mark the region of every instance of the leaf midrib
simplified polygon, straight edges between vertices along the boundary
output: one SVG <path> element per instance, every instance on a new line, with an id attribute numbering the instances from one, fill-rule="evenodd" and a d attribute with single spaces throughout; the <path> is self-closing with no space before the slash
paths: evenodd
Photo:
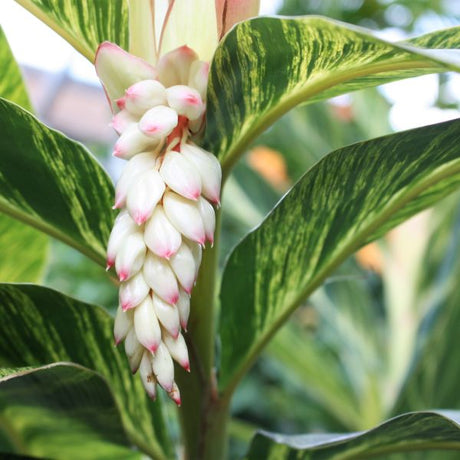
<path id="1" fill-rule="evenodd" d="M 238 383 L 245 374 L 270 339 L 288 318 L 291 314 L 314 290 L 321 285 L 324 280 L 332 272 L 351 254 L 358 249 L 367 238 L 393 215 L 421 193 L 427 188 L 456 173 L 460 173 L 460 158 L 440 167 L 427 177 L 423 179 L 406 193 L 401 193 L 399 197 L 393 200 L 393 204 L 388 207 L 366 227 L 356 233 L 350 232 L 353 236 L 350 241 L 342 246 L 342 250 L 338 252 L 337 256 L 330 256 L 331 262 L 325 264 L 321 270 L 315 275 L 307 285 L 286 308 L 283 308 L 283 313 L 277 318 L 275 318 L 270 328 L 259 336 L 258 343 L 249 350 L 245 360 L 239 365 L 226 385 L 221 391 L 222 399 L 230 398 Z"/>

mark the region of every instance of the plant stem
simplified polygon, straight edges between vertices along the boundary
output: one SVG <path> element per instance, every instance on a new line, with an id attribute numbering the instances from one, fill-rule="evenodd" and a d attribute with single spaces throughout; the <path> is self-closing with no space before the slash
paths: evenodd
<path id="1" fill-rule="evenodd" d="M 226 431 L 228 416 L 228 399 L 223 400 L 218 397 L 214 366 L 215 324 L 218 309 L 216 295 L 216 289 L 218 269 L 218 245 L 220 233 L 220 209 L 216 213 L 216 227 L 214 247 L 205 249 L 196 287 L 193 292 L 189 328 L 186 335 L 189 351 L 191 367 L 191 373 L 187 374 L 182 370 L 177 370 L 177 377 L 182 395 L 182 406 L 179 410 L 187 459 L 213 460 L 224 458 L 226 446 Z"/>

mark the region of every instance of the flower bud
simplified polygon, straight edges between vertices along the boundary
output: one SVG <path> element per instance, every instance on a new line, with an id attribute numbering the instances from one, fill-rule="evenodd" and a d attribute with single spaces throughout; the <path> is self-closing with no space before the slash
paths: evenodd
<path id="1" fill-rule="evenodd" d="M 169 151 L 164 157 L 162 165 L 159 172 L 162 178 L 171 189 L 180 195 L 188 199 L 197 200 L 201 193 L 201 182 L 200 175 L 193 164 L 184 157 L 181 153 L 174 151 Z"/>
<path id="2" fill-rule="evenodd" d="M 206 238 L 212 245 L 214 240 L 214 234 L 216 221 L 214 208 L 212 206 L 205 198 L 201 197 L 198 200 L 198 205 L 201 217 L 203 221 L 206 237 Z"/>
<path id="3" fill-rule="evenodd" d="M 169 393 L 173 388 L 174 378 L 174 367 L 172 359 L 166 347 L 166 346 L 161 342 L 155 354 L 151 355 L 151 361 L 153 370 L 156 378 L 159 384 Z"/>
<path id="4" fill-rule="evenodd" d="M 184 116 L 190 120 L 196 120 L 202 116 L 205 110 L 205 106 L 198 91 L 188 86 L 182 85 L 176 85 L 166 89 L 166 94 L 168 105 L 180 115 Z"/>
<path id="5" fill-rule="evenodd" d="M 152 297 L 148 294 L 145 299 L 134 309 L 134 327 L 137 338 L 141 344 L 151 352 L 155 352 L 161 341 L 161 331 L 159 323 L 153 307 Z"/>
<path id="6" fill-rule="evenodd" d="M 201 180 L 201 187 L 203 196 L 208 199 L 213 203 L 218 204 L 220 203 L 220 191 L 222 174 L 220 164 L 215 156 L 191 143 L 188 143 L 181 146 L 181 153 L 192 163 L 193 163 L 200 174 Z"/>
<path id="7" fill-rule="evenodd" d="M 153 291 L 166 302 L 170 304 L 174 304 L 177 302 L 179 295 L 179 290 L 176 278 L 172 269 L 167 261 L 149 252 L 145 260 L 143 271 L 145 279 Z"/>
<path id="8" fill-rule="evenodd" d="M 125 282 L 121 283 L 119 291 L 119 297 L 121 308 L 125 311 L 135 307 L 141 303 L 145 298 L 148 294 L 150 289 L 144 278 L 143 273 L 139 272 L 131 278 Z"/>
<path id="9" fill-rule="evenodd" d="M 144 351 L 140 364 L 139 368 L 139 372 L 144 388 L 151 399 L 154 400 L 156 399 L 156 380 L 155 376 L 153 372 L 150 354 L 148 351 Z"/>
<path id="10" fill-rule="evenodd" d="M 115 192 L 115 208 L 119 208 L 126 205 L 126 199 L 130 186 L 134 181 L 138 175 L 146 171 L 155 167 L 156 159 L 156 155 L 151 152 L 144 152 L 136 155 L 128 161 L 116 185 Z"/>
<path id="11" fill-rule="evenodd" d="M 119 134 L 121 134 L 129 127 L 136 123 L 137 123 L 138 119 L 134 117 L 131 113 L 123 109 L 114 116 L 113 116 L 111 124 L 112 128 Z"/>
<path id="12" fill-rule="evenodd" d="M 146 247 L 142 233 L 137 232 L 128 236 L 124 241 L 116 257 L 115 268 L 121 282 L 126 280 L 138 272 L 142 268 L 146 253 Z"/>
<path id="13" fill-rule="evenodd" d="M 140 116 L 152 107 L 165 104 L 166 100 L 166 95 L 164 86 L 158 81 L 151 79 L 140 81 L 131 86 L 126 90 L 125 97 L 125 108 L 134 115 Z"/>
<path id="14" fill-rule="evenodd" d="M 132 328 L 133 324 L 132 316 L 130 311 L 124 312 L 123 311 L 120 306 L 118 306 L 115 318 L 114 327 L 114 334 L 115 344 L 117 345 L 123 341 L 126 337 L 130 329 Z"/>
<path id="15" fill-rule="evenodd" d="M 189 79 L 187 85 L 191 87 L 196 89 L 200 95 L 203 102 L 206 98 L 206 94 L 208 79 L 210 63 L 196 60 L 191 64 Z"/>
<path id="16" fill-rule="evenodd" d="M 173 338 L 177 337 L 180 331 L 180 322 L 179 313 L 177 307 L 169 304 L 165 302 L 157 295 L 152 296 L 153 309 L 158 319 L 161 324 L 168 332 Z"/>
<path id="17" fill-rule="evenodd" d="M 128 358 L 133 375 L 135 373 L 136 373 L 143 355 L 144 349 L 137 339 L 135 334 L 134 329 L 131 329 L 127 335 L 125 342 L 125 352 Z"/>
<path id="18" fill-rule="evenodd" d="M 191 241 L 187 240 L 183 242 L 188 246 L 192 253 L 195 263 L 196 269 L 195 278 L 197 278 L 200 265 L 201 265 L 202 255 L 202 249 L 201 245 Z"/>
<path id="19" fill-rule="evenodd" d="M 172 256 L 170 260 L 170 264 L 180 284 L 187 293 L 190 294 L 193 288 L 195 280 L 196 268 L 195 261 L 193 255 L 191 251 L 187 245 L 183 243 L 180 247 L 178 251 Z"/>
<path id="20" fill-rule="evenodd" d="M 116 256 L 120 248 L 124 241 L 129 235 L 134 233 L 138 231 L 138 227 L 126 211 L 122 211 L 117 217 L 110 235 L 107 248 L 107 269 L 109 269 L 113 266 L 115 262 Z"/>
<path id="21" fill-rule="evenodd" d="M 193 241 L 204 244 L 206 237 L 203 223 L 197 204 L 171 191 L 166 191 L 163 198 L 163 205 L 166 215 L 176 229 L 182 233 L 186 237 Z"/>
<path id="22" fill-rule="evenodd" d="M 168 259 L 178 250 L 182 240 L 180 232 L 173 226 L 167 217 L 161 205 L 157 205 L 150 218 L 146 223 L 144 233 L 144 239 L 149 249 L 155 254 L 160 257 Z"/>
<path id="23" fill-rule="evenodd" d="M 190 48 L 186 46 L 182 46 L 167 53 L 160 58 L 157 64 L 158 80 L 163 83 L 165 87 L 169 87 L 180 84 L 185 84 L 188 82 L 190 73 L 191 66 L 198 58 L 197 54 Z"/>
<path id="24" fill-rule="evenodd" d="M 163 336 L 163 341 L 169 352 L 172 358 L 177 362 L 188 372 L 190 372 L 190 366 L 187 347 L 183 336 L 180 333 L 175 339 L 166 332 Z"/>
<path id="25" fill-rule="evenodd" d="M 129 188 L 126 203 L 127 209 L 131 216 L 138 225 L 142 224 L 149 219 L 155 207 L 161 198 L 165 189 L 165 185 L 158 171 L 151 169 L 139 175 Z"/>
<path id="26" fill-rule="evenodd" d="M 177 112 L 170 108 L 165 106 L 155 106 L 146 112 L 139 121 L 139 129 L 143 134 L 157 144 L 161 142 L 171 133 L 178 123 L 178 117 Z"/>
<path id="27" fill-rule="evenodd" d="M 190 312 L 190 299 L 189 295 L 184 292 L 181 288 L 180 293 L 178 301 L 176 305 L 177 309 L 178 309 L 180 322 L 182 328 L 186 331 Z"/>
<path id="28" fill-rule="evenodd" d="M 175 402 L 178 407 L 182 406 L 181 405 L 181 399 L 179 389 L 176 383 L 174 381 L 173 384 L 171 391 L 168 392 L 168 396 Z"/>
<path id="29" fill-rule="evenodd" d="M 126 128 L 115 144 L 113 155 L 123 159 L 130 159 L 135 155 L 148 149 L 153 149 L 158 146 L 159 140 L 154 139 L 143 134 L 139 129 L 137 124 L 132 124 Z"/>

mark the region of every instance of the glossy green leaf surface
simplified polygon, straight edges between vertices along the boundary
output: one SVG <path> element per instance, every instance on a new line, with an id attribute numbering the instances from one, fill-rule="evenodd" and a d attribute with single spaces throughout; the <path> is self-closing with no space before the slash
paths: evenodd
<path id="1" fill-rule="evenodd" d="M 105 263 L 105 247 L 114 217 L 111 207 L 113 199 L 113 186 L 111 180 L 98 162 L 82 145 L 47 127 L 30 114 L 10 102 L 0 99 L 0 172 L 0 211 L 37 228 L 57 238 L 74 247 L 101 265 Z"/>
<path id="2" fill-rule="evenodd" d="M 316 289 L 334 269 L 362 245 L 383 235 L 391 228 L 417 212 L 431 205 L 460 186 L 460 152 L 458 148 L 458 137 L 460 133 L 460 119 L 387 136 L 349 146 L 329 154 L 307 172 L 259 227 L 247 236 L 235 249 L 228 260 L 223 277 L 220 295 L 221 301 L 220 333 L 222 344 L 220 379 L 221 388 L 229 387 L 230 391 L 255 359 L 265 344 L 298 305 Z"/>
<path id="3" fill-rule="evenodd" d="M 15 0 L 21 5 L 59 34 L 81 53 L 91 61 L 93 61 L 96 50 L 100 43 L 107 40 L 117 44 L 127 50 L 129 37 L 128 28 L 128 2 L 121 0 L 78 1 L 70 0 Z"/>
<path id="4" fill-rule="evenodd" d="M 257 18 L 237 25 L 222 41 L 215 54 L 210 72 L 207 101 L 206 147 L 221 159 L 224 169 L 229 168 L 253 140 L 278 118 L 299 103 L 317 101 L 355 90 L 373 86 L 399 79 L 460 68 L 460 61 L 455 51 L 445 50 L 460 47 L 460 27 L 440 31 L 412 41 L 418 45 L 423 45 L 427 49 L 417 48 L 406 43 L 393 44 L 377 38 L 364 29 L 316 16 L 293 18 Z M 442 48 L 435 51 L 427 48 Z"/>
<path id="5" fill-rule="evenodd" d="M 264 459 L 268 460 L 297 459 L 318 459 L 339 460 L 365 458 L 399 452 L 414 451 L 428 449 L 455 449 L 460 450 L 460 412 L 452 411 L 406 413 L 394 418 L 373 429 L 367 431 L 348 434 L 331 434 L 287 435 L 265 432 L 258 433 L 253 440 L 246 458 L 248 460 Z"/>
<path id="6" fill-rule="evenodd" d="M 130 441 L 157 458 L 165 457 L 164 450 L 168 444 L 167 436 L 164 430 L 160 401 L 153 402 L 148 399 L 138 376 L 132 376 L 123 350 L 113 347 L 113 320 L 102 308 L 80 302 L 47 288 L 31 285 L 1 284 L 0 289 L 0 310 L 2 314 L 2 321 L 0 327 L 0 367 L 11 368 L 30 366 L 40 366 L 61 361 L 72 362 L 96 371 L 105 378 L 112 391 L 122 418 L 123 424 Z"/>
<path id="7" fill-rule="evenodd" d="M 69 363 L 51 365 L 32 370 L 9 369 L 1 374 L 12 374 L 0 379 L 0 432 L 0 452 L 31 455 L 41 458 L 64 459 L 103 459 L 110 460 L 115 458 L 140 459 L 142 453 L 133 451 L 125 433 L 115 401 L 106 381 L 95 372 Z"/>
<path id="8" fill-rule="evenodd" d="M 14 220 L 4 214 L 0 214 L 0 252 L 2 256 L 0 260 L 0 281 L 13 282 L 21 281 L 28 282 L 37 281 L 40 277 L 48 250 L 48 238 L 40 232 L 32 228 Z M 18 104 L 27 109 L 31 107 L 24 82 L 18 66 L 12 54 L 5 36 L 0 27 L 0 66 L 5 70 L 3 76 L 0 80 L 0 96 Z"/>

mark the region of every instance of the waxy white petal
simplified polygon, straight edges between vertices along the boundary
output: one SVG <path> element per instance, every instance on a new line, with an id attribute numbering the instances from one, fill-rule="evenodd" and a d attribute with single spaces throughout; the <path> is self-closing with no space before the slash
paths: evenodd
<path id="1" fill-rule="evenodd" d="M 118 134 L 122 134 L 129 127 L 138 122 L 138 118 L 133 116 L 131 113 L 124 109 L 113 116 L 111 124 L 113 128 Z"/>
<path id="2" fill-rule="evenodd" d="M 153 150 L 159 145 L 159 141 L 145 135 L 140 131 L 137 124 L 132 124 L 126 128 L 115 144 L 113 154 L 115 156 L 124 159 L 130 159 L 135 155 L 148 149 Z"/>
<path id="3" fill-rule="evenodd" d="M 187 199 L 171 191 L 166 191 L 163 198 L 163 207 L 168 218 L 177 230 L 181 232 L 186 237 L 193 241 L 204 244 L 206 237 L 203 222 L 196 202 Z"/>
<path id="4" fill-rule="evenodd" d="M 166 302 L 172 305 L 177 302 L 179 295 L 179 290 L 176 278 L 172 269 L 167 261 L 151 253 L 148 253 L 144 265 L 143 271 L 145 279 L 156 295 L 162 298 Z M 155 301 L 155 295 L 154 297 L 154 303 Z"/>
<path id="5" fill-rule="evenodd" d="M 125 345 L 125 352 L 128 358 L 130 365 L 131 370 L 133 374 L 136 373 L 143 355 L 144 349 L 137 339 L 134 329 L 131 329 L 127 335 L 124 343 Z"/>
<path id="6" fill-rule="evenodd" d="M 161 330 L 153 305 L 152 299 L 149 294 L 134 310 L 134 326 L 137 338 L 143 346 L 152 352 L 155 352 L 161 341 Z"/>
<path id="7" fill-rule="evenodd" d="M 176 111 L 168 107 L 161 105 L 152 108 L 143 115 L 139 122 L 139 128 L 142 133 L 154 142 L 159 143 L 163 141 L 173 130 L 178 125 L 178 115 Z"/>
<path id="8" fill-rule="evenodd" d="M 115 262 L 116 256 L 123 242 L 129 235 L 134 233 L 138 231 L 138 228 L 136 224 L 126 211 L 122 211 L 117 217 L 110 235 L 107 248 L 107 269 L 111 268 Z"/>
<path id="9" fill-rule="evenodd" d="M 168 332 L 172 337 L 177 337 L 180 331 L 180 321 L 178 309 L 175 305 L 171 305 L 163 301 L 159 296 L 154 295 L 152 296 L 153 304 L 153 308 L 158 319 L 161 324 Z"/>
<path id="10" fill-rule="evenodd" d="M 180 322 L 181 326 L 184 330 L 187 330 L 187 326 L 190 312 L 190 297 L 185 291 L 181 289 L 178 301 L 176 305 L 179 313 Z"/>
<path id="11" fill-rule="evenodd" d="M 164 333 L 163 337 L 163 341 L 169 352 L 172 358 L 177 362 L 188 372 L 190 372 L 190 366 L 187 346 L 183 336 L 180 333 L 175 339 L 167 333 Z"/>
<path id="12" fill-rule="evenodd" d="M 187 85 L 197 90 L 200 95 L 202 100 L 205 101 L 206 99 L 207 86 L 210 66 L 208 62 L 198 61 L 198 60 L 193 62 L 191 66 L 190 71 L 189 79 Z"/>
<path id="13" fill-rule="evenodd" d="M 220 200 L 220 192 L 222 175 L 220 163 L 214 155 L 190 143 L 181 146 L 181 153 L 192 163 L 193 163 L 200 174 L 202 187 L 202 195 L 214 203 L 219 204 Z"/>
<path id="14" fill-rule="evenodd" d="M 137 232 L 128 236 L 124 241 L 116 256 L 115 269 L 121 282 L 126 280 L 138 272 L 142 268 L 146 254 L 146 246 L 144 240 L 143 233 Z"/>
<path id="15" fill-rule="evenodd" d="M 205 110 L 205 106 L 198 91 L 196 89 L 183 85 L 177 85 L 170 87 L 166 90 L 166 94 L 168 105 L 180 115 L 187 117 L 190 120 L 196 120 L 202 116 Z"/>
<path id="16" fill-rule="evenodd" d="M 200 244 L 187 240 L 183 241 L 188 246 L 191 251 L 195 261 L 196 270 L 195 277 L 195 279 L 198 275 L 199 268 L 201 264 L 202 256 L 202 248 Z"/>
<path id="17" fill-rule="evenodd" d="M 144 233 L 144 239 L 149 249 L 155 254 L 160 257 L 168 259 L 177 251 L 180 246 L 182 240 L 180 232 L 173 226 L 167 217 L 161 205 L 157 205 L 150 218 L 146 223 Z"/>
<path id="18" fill-rule="evenodd" d="M 197 200 L 201 193 L 201 182 L 200 175 L 193 163 L 187 160 L 181 153 L 174 151 L 169 151 L 164 157 L 162 165 L 159 171 L 161 176 L 167 185 L 174 191 L 180 195 L 188 199 Z"/>
<path id="19" fill-rule="evenodd" d="M 127 196 L 126 205 L 129 212 L 134 221 L 139 225 L 147 221 L 152 214 L 155 207 L 163 195 L 165 189 L 165 185 L 158 171 L 151 169 L 137 176 L 136 181 L 130 185 Z"/>
<path id="20" fill-rule="evenodd" d="M 174 47 L 175 49 L 163 55 L 159 60 L 156 67 L 158 74 L 157 79 L 167 87 L 180 84 L 187 84 L 189 77 L 192 63 L 198 59 L 198 55 L 193 50 L 187 46 L 181 46 L 178 48 Z"/>
<path id="21" fill-rule="evenodd" d="M 152 107 L 165 104 L 166 100 L 166 96 L 165 87 L 158 81 L 150 79 L 151 80 L 144 80 L 136 83 L 127 89 L 125 95 L 125 109 L 137 116 L 141 116 Z"/>
<path id="22" fill-rule="evenodd" d="M 156 399 L 156 384 L 157 382 L 152 368 L 151 355 L 149 351 L 144 351 L 142 357 L 139 367 L 139 372 L 141 380 L 143 384 L 144 388 L 151 399 L 154 400 Z"/>
<path id="23" fill-rule="evenodd" d="M 123 311 L 120 306 L 118 306 L 115 318 L 114 325 L 114 334 L 115 344 L 117 345 L 126 338 L 129 331 L 133 326 L 133 322 L 132 315 L 130 311 L 124 312 Z"/>
<path id="24" fill-rule="evenodd" d="M 166 346 L 161 342 L 156 352 L 151 356 L 152 367 L 156 378 L 159 384 L 168 392 L 173 389 L 174 375 L 174 367 L 172 359 Z"/>
<path id="25" fill-rule="evenodd" d="M 116 185 L 115 192 L 115 208 L 119 208 L 125 205 L 128 192 L 130 186 L 139 174 L 155 167 L 157 155 L 152 152 L 144 152 L 136 155 L 128 161 Z"/>
<path id="26" fill-rule="evenodd" d="M 142 271 L 141 271 L 125 282 L 121 283 L 119 290 L 119 297 L 121 308 L 125 311 L 135 307 L 141 303 L 145 298 L 148 294 L 150 289 L 144 278 Z"/>
<path id="27" fill-rule="evenodd" d="M 169 262 L 179 282 L 185 291 L 190 294 L 193 288 L 195 280 L 196 269 L 195 260 L 191 251 L 189 247 L 184 243 L 180 247 L 178 251 L 172 256 Z"/>
<path id="28" fill-rule="evenodd" d="M 108 42 L 103 42 L 98 48 L 96 53 L 95 62 L 96 71 L 100 80 L 102 81 L 107 96 L 114 112 L 118 110 L 115 102 L 118 98 L 122 97 L 126 89 L 136 82 L 147 79 L 155 79 L 157 75 L 156 71 L 153 67 L 143 60 L 128 53 L 115 44 Z"/>
<path id="29" fill-rule="evenodd" d="M 213 207 L 205 198 L 201 197 L 198 200 L 198 204 L 201 217 L 203 221 L 206 237 L 207 241 L 208 240 L 212 245 L 214 241 L 214 234 L 216 221 L 215 212 Z"/>

